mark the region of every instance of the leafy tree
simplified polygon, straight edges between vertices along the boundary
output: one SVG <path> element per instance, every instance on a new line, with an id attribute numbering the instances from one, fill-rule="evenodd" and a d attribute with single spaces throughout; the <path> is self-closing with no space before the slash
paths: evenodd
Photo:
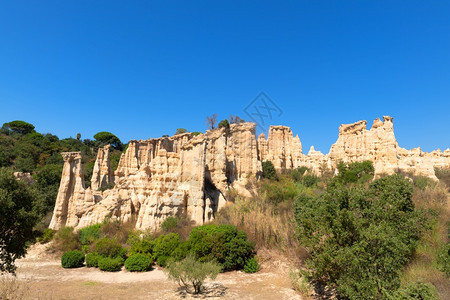
<path id="1" fill-rule="evenodd" d="M 7 134 L 11 133 L 26 134 L 33 132 L 35 127 L 31 124 L 24 121 L 18 120 L 7 123 L 4 123 L 1 130 L 3 133 Z"/>
<path id="2" fill-rule="evenodd" d="M 44 214 L 52 210 L 54 206 L 58 192 L 60 181 L 61 181 L 62 167 L 61 165 L 51 164 L 47 164 L 40 168 L 39 168 L 37 173 L 33 176 L 36 181 L 34 188 L 36 188 L 40 195 L 41 207 Z"/>
<path id="3" fill-rule="evenodd" d="M 175 135 L 186 133 L 188 132 L 188 130 L 184 128 L 178 128 L 176 131 Z"/>
<path id="4" fill-rule="evenodd" d="M 218 125 L 218 128 L 229 128 L 230 126 L 230 125 L 227 119 L 223 119 L 225 120 L 220 121 Z"/>
<path id="5" fill-rule="evenodd" d="M 122 150 L 123 149 L 123 145 L 119 138 L 110 132 L 102 131 L 103 132 L 99 132 L 93 136 L 98 141 L 103 145 L 105 145 L 109 144 L 113 147 L 118 150 Z"/>
<path id="6" fill-rule="evenodd" d="M 374 169 L 373 165 L 371 161 L 365 161 L 361 162 L 356 162 L 348 164 L 344 163 L 345 162 L 340 162 L 337 167 L 339 172 L 337 179 L 344 183 L 366 182 L 372 179 L 374 174 Z"/>
<path id="7" fill-rule="evenodd" d="M 36 200 L 35 194 L 21 181 L 16 180 L 11 170 L 4 168 L 0 168 L 0 260 L 0 272 L 15 272 L 15 267 L 14 263 L 16 259 L 24 256 L 26 252 L 25 246 L 27 242 L 33 240 L 33 226 L 37 223 L 38 217 L 33 207 Z"/>
<path id="8" fill-rule="evenodd" d="M 76 139 L 79 140 L 81 139 L 81 133 L 77 133 L 76 135 Z"/>
<path id="9" fill-rule="evenodd" d="M 215 128 L 217 121 L 217 114 L 212 114 L 214 115 L 208 116 L 206 118 L 206 123 L 207 129 L 215 129 Z"/>
<path id="10" fill-rule="evenodd" d="M 272 162 L 267 160 L 262 163 L 262 168 L 263 174 L 261 175 L 265 178 L 272 180 L 278 180 L 278 177 L 275 169 Z"/>
<path id="11" fill-rule="evenodd" d="M 169 261 L 168 266 L 165 270 L 168 274 L 169 279 L 176 281 L 181 286 L 183 285 L 187 290 L 187 291 L 192 293 L 197 294 L 201 293 L 203 284 L 206 279 L 209 278 L 212 280 L 216 278 L 221 269 L 219 265 L 213 262 L 204 262 L 204 263 L 197 261 L 193 255 L 189 254 L 186 258 L 179 262 L 173 261 Z"/>
<path id="12" fill-rule="evenodd" d="M 419 238 L 425 226 L 425 218 L 421 212 L 415 210 L 412 200 L 412 186 L 410 182 L 399 175 L 393 175 L 376 180 L 368 187 L 360 186 L 346 187 L 337 181 L 329 185 L 325 193 L 315 196 L 300 195 L 297 199 L 294 212 L 298 227 L 298 235 L 302 244 L 308 249 L 310 256 L 307 263 L 312 272 L 312 278 L 330 284 L 336 284 L 340 296 L 352 299 L 378 299 L 386 292 L 394 291 L 399 288 L 400 282 L 398 272 L 409 260 L 414 252 Z"/>

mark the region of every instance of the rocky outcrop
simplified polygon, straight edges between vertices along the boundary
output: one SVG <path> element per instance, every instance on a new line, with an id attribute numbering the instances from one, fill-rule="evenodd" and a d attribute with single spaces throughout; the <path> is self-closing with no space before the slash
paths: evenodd
<path id="1" fill-rule="evenodd" d="M 35 181 L 31 175 L 30 173 L 26 172 L 14 172 L 14 175 L 17 180 L 20 180 L 24 182 L 28 185 L 30 185 L 34 183 Z"/>
<path id="2" fill-rule="evenodd" d="M 249 178 L 259 178 L 261 171 L 261 163 L 266 160 L 271 160 L 277 170 L 291 169 L 303 166 L 308 167 L 313 173 L 320 174 L 327 170 L 335 171 L 339 161 L 350 162 L 369 160 L 373 162 L 376 176 L 398 172 L 426 176 L 435 179 L 434 167 L 450 168 L 450 150 L 437 150 L 429 153 L 423 152 L 418 148 L 409 151 L 398 146 L 393 129 L 393 118 L 385 116 L 382 120 L 376 119 L 368 131 L 366 120 L 340 126 L 338 139 L 332 146 L 328 154 L 323 154 L 312 147 L 306 155 L 302 153 L 302 147 L 299 137 L 294 135 L 288 126 L 270 126 L 267 140 L 263 133 L 256 139 L 255 123 L 231 124 L 229 128 L 222 128 L 211 130 L 197 136 L 188 133 L 148 140 L 130 141 L 126 152 L 122 155 L 116 171 L 111 170 L 108 146 L 98 150 L 90 187 L 84 187 L 80 152 L 63 153 L 64 165 L 61 183 L 50 227 L 56 229 L 65 226 L 84 227 L 88 225 L 101 222 L 106 218 L 133 223 L 137 229 L 157 229 L 166 217 L 185 215 L 196 223 L 201 224 L 212 220 L 219 209 L 229 204 L 226 195 L 228 190 L 234 189 L 240 194 L 249 196 L 251 192 L 246 189 Z"/>
<path id="3" fill-rule="evenodd" d="M 114 175 L 110 165 L 109 152 L 110 145 L 108 145 L 103 148 L 98 149 L 97 157 L 94 165 L 92 178 L 91 181 L 91 186 L 93 190 L 97 190 L 101 188 L 107 188 L 109 184 L 114 183 Z"/>
<path id="4" fill-rule="evenodd" d="M 84 180 L 81 161 L 81 152 L 64 152 L 62 154 L 64 161 L 63 170 L 59 189 L 56 201 L 52 219 L 49 227 L 56 230 L 64 226 L 74 226 L 78 225 L 78 219 L 85 214 L 87 208 L 94 204 L 94 199 L 89 189 L 86 190 L 84 186 Z"/>
<path id="5" fill-rule="evenodd" d="M 261 134 L 258 139 L 258 144 L 260 147 L 260 157 L 261 161 L 270 160 L 276 169 L 290 169 L 298 167 L 302 154 L 302 146 L 298 135 L 294 137 L 290 128 L 286 126 L 270 126 L 267 142 L 265 139 L 265 135 Z"/>
<path id="6" fill-rule="evenodd" d="M 216 129 L 197 136 L 188 133 L 164 138 L 141 141 L 130 141 L 127 151 L 122 155 L 117 169 L 113 174 L 110 167 L 108 146 L 99 150 L 92 177 L 92 186 L 86 189 L 84 187 L 81 168 L 81 156 L 79 152 L 63 153 L 65 162 L 61 184 L 50 228 L 57 229 L 64 226 L 82 227 L 103 221 L 107 217 L 125 222 L 133 222 L 138 229 L 157 228 L 166 217 L 186 215 L 198 224 L 210 221 L 214 218 L 216 212 L 228 203 L 225 194 L 228 189 L 233 188 L 244 193 L 247 180 L 261 172 L 261 165 L 258 159 L 255 124 L 251 123 L 232 124 L 229 128 Z M 116 183 L 112 189 L 100 189 L 112 182 Z"/>

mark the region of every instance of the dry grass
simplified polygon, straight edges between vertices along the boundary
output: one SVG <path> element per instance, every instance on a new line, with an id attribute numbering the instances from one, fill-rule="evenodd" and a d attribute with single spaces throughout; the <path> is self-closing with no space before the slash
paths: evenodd
<path id="1" fill-rule="evenodd" d="M 124 246 L 127 242 L 129 235 L 134 231 L 135 225 L 133 222 L 119 223 L 121 222 L 114 221 L 110 221 L 108 222 L 104 222 L 106 223 L 101 226 L 101 236 L 116 240 Z"/>
<path id="2" fill-rule="evenodd" d="M 411 262 L 405 268 L 402 273 L 401 279 L 404 284 L 420 280 L 431 283 L 437 288 L 442 299 L 450 299 L 450 282 L 444 273 L 436 269 L 436 256 L 443 245 L 448 242 L 447 222 L 450 220 L 449 195 L 447 187 L 442 183 L 426 186 L 424 189 L 416 188 L 413 199 L 417 207 L 428 211 L 430 218 L 430 229 L 425 232 L 422 237 L 417 248 L 415 255 Z"/>
<path id="3" fill-rule="evenodd" d="M 301 275 L 299 270 L 295 270 L 291 269 L 289 273 L 289 278 L 294 289 L 295 290 L 305 299 L 313 299 L 312 294 L 313 296 L 313 289 L 304 276 Z"/>
<path id="4" fill-rule="evenodd" d="M 246 232 L 249 240 L 254 241 L 257 249 L 265 248 L 279 250 L 291 257 L 295 257 L 303 261 L 307 255 L 306 250 L 301 247 L 296 237 L 296 226 L 293 211 L 293 201 L 289 200 L 276 204 L 267 199 L 263 193 L 262 195 L 254 195 L 250 198 L 235 196 L 233 205 L 224 208 L 218 213 L 214 222 L 218 224 L 231 224 Z"/>
<path id="5" fill-rule="evenodd" d="M 0 299 L 5 300 L 16 300 L 25 299 L 29 296 L 30 292 L 30 287 L 27 282 L 19 281 L 16 277 L 8 275 L 2 275 L 0 278 Z"/>

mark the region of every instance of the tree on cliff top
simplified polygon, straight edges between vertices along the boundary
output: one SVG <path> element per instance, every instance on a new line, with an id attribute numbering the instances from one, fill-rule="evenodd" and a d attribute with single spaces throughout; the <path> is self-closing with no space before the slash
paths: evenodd
<path id="1" fill-rule="evenodd" d="M 2 132 L 6 134 L 15 133 L 22 134 L 26 134 L 30 133 L 34 131 L 35 126 L 31 124 L 24 121 L 18 120 L 14 121 L 13 121 L 6 123 L 4 123 L 1 129 Z"/>
<path id="2" fill-rule="evenodd" d="M 123 145 L 119 138 L 110 132 L 102 131 L 103 132 L 98 132 L 98 133 L 94 135 L 95 140 L 99 142 L 103 145 L 105 145 L 109 144 L 114 148 L 118 150 L 122 150 L 123 149 Z"/>
<path id="3" fill-rule="evenodd" d="M 188 130 L 184 128 L 177 128 L 175 135 L 186 133 L 188 132 Z"/>
<path id="4" fill-rule="evenodd" d="M 26 242 L 33 240 L 33 228 L 38 220 L 38 213 L 34 210 L 34 205 L 36 201 L 36 197 L 26 185 L 23 181 L 17 181 L 11 170 L 4 168 L 0 168 L 0 216 L 2 216 L 0 219 L 0 273 L 7 272 L 14 272 L 16 268 L 14 263 L 17 258 L 23 257 L 26 253 Z"/>
<path id="5" fill-rule="evenodd" d="M 244 123 L 245 121 L 246 120 L 242 119 L 238 116 L 230 115 L 229 118 L 229 123 L 231 124 Z"/>
<path id="6" fill-rule="evenodd" d="M 206 118 L 206 123 L 207 129 L 215 129 L 215 128 L 217 121 L 217 114 L 212 114 L 214 115 L 208 116 Z"/>

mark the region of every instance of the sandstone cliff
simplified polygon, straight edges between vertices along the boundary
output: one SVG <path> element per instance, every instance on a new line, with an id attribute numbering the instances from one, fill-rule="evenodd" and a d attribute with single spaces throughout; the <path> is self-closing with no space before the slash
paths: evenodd
<path id="1" fill-rule="evenodd" d="M 190 132 L 170 137 L 140 141 L 130 141 L 127 151 L 122 155 L 117 170 L 112 174 L 109 161 L 109 147 L 99 149 L 92 177 L 91 187 L 85 189 L 82 175 L 81 154 L 77 152 L 63 154 L 65 163 L 60 187 L 50 228 L 57 229 L 63 226 L 83 227 L 100 222 L 107 218 L 133 222 L 138 229 L 157 228 L 167 216 L 180 216 L 185 214 L 198 224 L 212 220 L 218 210 L 227 204 L 225 193 L 229 188 L 234 188 L 245 194 L 245 185 L 249 177 L 255 176 L 261 172 L 261 164 L 258 158 L 255 124 L 251 123 L 232 124 L 229 129 L 216 129 L 194 137 Z M 113 189 L 101 190 L 110 182 L 116 183 Z"/>
<path id="2" fill-rule="evenodd" d="M 231 124 L 230 128 L 220 128 L 195 136 L 190 133 L 148 140 L 130 141 L 126 152 L 122 154 L 117 170 L 112 172 L 109 159 L 109 146 L 99 149 L 92 176 L 91 187 L 84 187 L 80 152 L 63 153 L 64 163 L 62 178 L 50 228 L 57 229 L 63 226 L 72 226 L 79 228 L 101 222 L 106 218 L 134 223 L 137 229 L 157 229 L 167 216 L 178 216 L 185 215 L 200 225 L 213 219 L 217 211 L 228 204 L 226 192 L 233 188 L 243 195 L 251 195 L 246 186 L 248 178 L 259 178 L 261 171 L 261 163 L 266 160 L 271 160 L 277 170 L 290 169 L 305 166 L 315 173 L 320 174 L 326 170 L 335 171 L 338 161 L 351 162 L 369 160 L 373 162 L 376 176 L 398 172 L 426 176 L 435 179 L 434 167 L 450 168 L 450 150 L 439 150 L 429 153 L 423 152 L 418 148 L 409 151 L 398 146 L 393 129 L 393 118 L 385 116 L 382 120 L 376 119 L 369 131 L 366 120 L 340 126 L 338 138 L 328 154 L 323 154 L 312 147 L 306 155 L 302 153 L 302 147 L 299 137 L 294 135 L 288 126 L 270 126 L 267 141 L 263 133 L 256 139 L 255 123 Z"/>

